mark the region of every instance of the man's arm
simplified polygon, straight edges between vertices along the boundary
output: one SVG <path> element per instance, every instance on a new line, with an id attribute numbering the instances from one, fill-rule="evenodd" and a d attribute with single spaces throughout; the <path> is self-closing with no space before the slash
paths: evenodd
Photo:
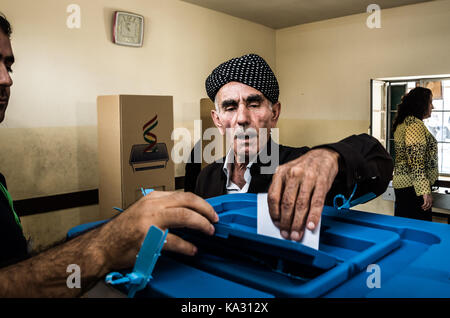
<path id="1" fill-rule="evenodd" d="M 305 226 L 312 231 L 316 227 L 320 219 L 325 201 L 329 204 L 333 197 L 339 193 L 348 197 L 356 185 L 356 191 L 353 200 L 369 192 L 379 195 L 384 192 L 392 176 L 393 166 L 392 159 L 381 144 L 374 138 L 366 134 L 351 136 L 337 143 L 315 147 L 306 154 L 279 167 L 274 175 L 268 195 L 269 210 L 273 220 L 278 223 L 283 237 L 299 241 L 303 235 Z"/>
<path id="2" fill-rule="evenodd" d="M 150 226 L 154 225 L 163 230 L 176 227 L 188 227 L 211 235 L 215 232 L 211 222 L 218 222 L 218 216 L 210 205 L 205 201 L 191 193 L 152 192 L 115 218 L 101 227 L 75 238 L 68 242 L 22 262 L 0 270 L 0 297 L 72 297 L 80 295 L 89 289 L 101 278 L 110 271 L 132 267 L 144 239 Z M 169 232 L 164 249 L 191 255 L 196 253 L 196 247 Z M 67 267 L 71 264 L 79 265 L 81 272 L 81 288 L 68 288 L 66 282 L 71 272 L 67 273 Z"/>
<path id="3" fill-rule="evenodd" d="M 102 253 L 95 245 L 96 238 L 100 229 L 96 229 L 88 233 L 72 240 L 29 259 L 7 267 L 0 270 L 0 297 L 26 298 L 33 297 L 75 297 L 90 289 L 96 281 L 107 273 L 107 267 L 105 266 Z M 66 270 L 70 264 L 75 264 L 79 266 L 81 270 L 81 288 L 75 288 L 71 289 L 67 286 L 66 281 L 70 274 Z"/>

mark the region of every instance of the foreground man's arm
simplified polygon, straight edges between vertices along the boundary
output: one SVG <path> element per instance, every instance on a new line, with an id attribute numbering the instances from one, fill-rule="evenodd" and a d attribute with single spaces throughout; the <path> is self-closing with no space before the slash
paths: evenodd
<path id="1" fill-rule="evenodd" d="M 376 139 L 366 134 L 348 137 L 338 143 L 321 146 L 311 150 L 304 155 L 298 158 L 278 167 L 273 177 L 271 186 L 268 192 L 268 203 L 271 216 L 279 227 L 283 237 L 299 241 L 303 235 L 305 227 L 312 230 L 316 227 L 320 219 L 324 204 L 332 205 L 332 199 L 337 194 L 343 194 L 348 199 L 356 184 L 356 190 L 352 200 L 370 192 L 377 196 L 383 193 L 392 177 L 393 165 L 391 157 Z"/>
<path id="2" fill-rule="evenodd" d="M 218 221 L 218 216 L 210 205 L 199 197 L 191 193 L 152 192 L 137 202 L 128 209 L 112 220 L 101 227 L 93 230 L 70 241 L 24 261 L 7 267 L 0 270 L 0 297 L 73 297 L 78 296 L 89 289 L 101 278 L 110 271 L 132 267 L 143 241 L 150 226 L 154 225 L 163 230 L 178 227 L 188 227 L 211 235 L 215 232 L 212 223 Z M 169 233 L 163 249 L 194 256 L 196 252 L 196 247 L 176 236 Z M 77 264 L 81 270 L 81 288 L 68 288 L 66 282 L 71 273 L 66 272 L 69 264 Z"/>

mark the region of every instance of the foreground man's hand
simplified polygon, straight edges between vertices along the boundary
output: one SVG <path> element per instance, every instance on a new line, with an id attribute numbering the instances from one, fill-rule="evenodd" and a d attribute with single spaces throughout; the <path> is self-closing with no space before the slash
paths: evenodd
<path id="1" fill-rule="evenodd" d="M 201 198 L 192 193 L 184 192 L 162 192 L 154 191 L 138 201 L 120 215 L 100 229 L 99 238 L 99 244 L 103 245 L 105 262 L 111 270 L 129 267 L 133 266 L 137 254 L 150 226 L 154 225 L 164 231 L 169 228 L 176 228 L 185 227 L 201 231 L 212 236 L 214 229 L 212 223 L 218 222 L 218 217 L 211 205 Z M 173 234 L 169 233 L 167 237 L 167 241 L 164 245 L 164 249 L 193 256 L 197 251 L 195 246 Z"/>
<path id="2" fill-rule="evenodd" d="M 268 204 L 271 217 L 275 224 L 280 228 L 281 234 L 284 238 L 300 241 L 303 235 L 306 225 L 308 229 L 313 230 L 317 225 L 321 216 L 326 196 L 338 172 L 338 164 L 339 154 L 331 149 L 313 149 L 299 158 L 278 167 L 273 177 L 271 185 L 268 192 Z"/>
<path id="3" fill-rule="evenodd" d="M 70 297 L 79 296 L 89 289 L 109 272 L 132 267 L 145 237 L 151 225 L 155 225 L 162 230 L 169 228 L 184 227 L 202 231 L 208 234 L 213 234 L 214 228 L 211 222 L 218 222 L 218 217 L 212 207 L 206 201 L 191 193 L 177 192 L 153 192 L 138 201 L 119 215 L 102 226 L 72 239 L 26 260 L 0 269 L 0 297 Z M 191 255 L 196 254 L 196 248 L 191 244 L 174 235 L 169 234 L 164 249 Z M 81 288 L 69 288 L 67 284 L 68 274 L 67 269 L 70 264 L 78 265 L 81 270 Z"/>

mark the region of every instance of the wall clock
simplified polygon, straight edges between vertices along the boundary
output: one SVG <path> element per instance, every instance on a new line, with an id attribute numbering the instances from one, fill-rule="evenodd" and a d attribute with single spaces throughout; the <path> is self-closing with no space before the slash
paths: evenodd
<path id="1" fill-rule="evenodd" d="M 116 11 L 114 14 L 113 37 L 114 43 L 116 44 L 128 46 L 141 47 L 143 42 L 144 17 L 140 15 L 135 14 L 126 12 Z"/>

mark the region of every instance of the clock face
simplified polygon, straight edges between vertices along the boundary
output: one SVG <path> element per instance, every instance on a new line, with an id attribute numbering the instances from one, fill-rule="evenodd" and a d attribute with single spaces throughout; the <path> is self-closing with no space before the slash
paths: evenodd
<path id="1" fill-rule="evenodd" d="M 143 17 L 137 15 L 126 13 L 118 12 L 116 13 L 115 34 L 115 43 L 125 45 L 138 46 L 142 46 L 143 24 Z"/>

